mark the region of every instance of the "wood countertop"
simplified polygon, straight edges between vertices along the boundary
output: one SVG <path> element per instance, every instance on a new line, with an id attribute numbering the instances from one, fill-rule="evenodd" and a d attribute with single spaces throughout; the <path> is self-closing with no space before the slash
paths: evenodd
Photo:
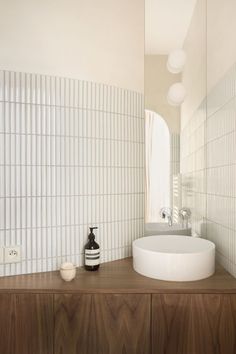
<path id="1" fill-rule="evenodd" d="M 61 279 L 58 271 L 25 275 L 11 276 L 0 278 L 0 293 L 92 293 L 133 293 L 166 294 L 170 293 L 177 294 L 185 294 L 190 293 L 197 294 L 210 293 L 208 294 L 219 293 L 227 293 L 236 294 L 236 279 L 234 278 L 220 266 L 216 266 L 216 271 L 214 275 L 206 279 L 192 282 L 170 282 L 151 279 L 140 275 L 133 270 L 132 265 L 132 257 L 120 260 L 102 264 L 98 272 L 90 272 L 86 271 L 82 268 L 78 268 L 76 278 L 71 282 L 65 282 Z"/>

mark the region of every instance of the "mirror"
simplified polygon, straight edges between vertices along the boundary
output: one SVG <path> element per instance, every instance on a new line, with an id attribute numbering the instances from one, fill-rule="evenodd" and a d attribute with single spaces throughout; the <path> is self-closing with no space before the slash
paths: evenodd
<path id="1" fill-rule="evenodd" d="M 173 223 L 179 223 L 179 211 L 182 207 L 182 181 L 180 171 L 180 149 L 181 115 L 182 109 L 187 93 L 184 84 L 184 71 L 186 67 L 189 40 L 194 41 L 188 34 L 192 23 L 196 0 L 145 0 L 145 7 L 145 114 L 146 144 L 146 213 L 145 217 L 146 223 L 163 223 L 169 220 L 160 212 L 163 207 L 171 209 Z"/>

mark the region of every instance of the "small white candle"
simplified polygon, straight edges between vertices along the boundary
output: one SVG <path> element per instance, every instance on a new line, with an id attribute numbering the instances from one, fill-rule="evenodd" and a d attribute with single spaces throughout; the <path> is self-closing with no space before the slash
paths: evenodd
<path id="1" fill-rule="evenodd" d="M 61 264 L 60 271 L 61 278 L 65 281 L 70 281 L 74 279 L 76 274 L 76 267 L 73 263 L 67 262 Z"/>

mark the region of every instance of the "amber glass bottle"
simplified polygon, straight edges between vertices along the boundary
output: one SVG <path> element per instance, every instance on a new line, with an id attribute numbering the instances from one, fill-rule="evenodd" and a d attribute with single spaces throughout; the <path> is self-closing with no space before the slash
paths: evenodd
<path id="1" fill-rule="evenodd" d="M 85 246 L 85 269 L 89 271 L 94 271 L 98 270 L 100 263 L 100 248 L 97 242 L 95 242 L 95 236 L 93 232 L 94 229 L 98 229 L 98 227 L 90 227 L 90 233 L 88 236 L 88 242 Z"/>

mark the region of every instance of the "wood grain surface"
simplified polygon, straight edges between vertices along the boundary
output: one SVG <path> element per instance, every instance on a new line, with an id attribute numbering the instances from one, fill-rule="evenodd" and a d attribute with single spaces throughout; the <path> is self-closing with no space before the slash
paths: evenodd
<path id="1" fill-rule="evenodd" d="M 90 272 L 86 271 L 82 268 L 78 268 L 76 278 L 71 282 L 65 282 L 61 279 L 58 271 L 52 272 L 25 275 L 6 277 L 0 278 L 0 293 L 54 293 L 85 293 L 115 293 L 129 293 L 133 294 L 140 293 L 167 293 L 200 293 L 236 293 L 236 279 L 234 278 L 220 266 L 218 266 L 214 275 L 206 279 L 192 282 L 170 282 L 151 279 L 140 275 L 133 270 L 131 258 L 119 260 L 107 263 L 101 265 L 99 271 L 95 272 Z"/>
<path id="2" fill-rule="evenodd" d="M 53 295 L 17 294 L 15 296 L 16 316 L 15 320 L 16 344 L 16 350 L 15 354 L 49 354 L 53 353 Z"/>
<path id="3" fill-rule="evenodd" d="M 167 295 L 153 295 L 152 300 L 152 353 L 159 354 L 236 354 L 236 295 L 189 295 L 169 294 Z"/>
<path id="4" fill-rule="evenodd" d="M 55 354 L 150 354 L 150 303 L 150 295 L 109 295 L 55 295 L 55 327 L 54 342 Z"/>
<path id="5" fill-rule="evenodd" d="M 0 353 L 7 354 L 11 354 L 15 353 L 15 348 L 16 344 L 14 340 L 11 340 L 14 338 L 15 334 L 15 295 L 1 294 L 0 297 Z"/>
<path id="6" fill-rule="evenodd" d="M 1 294 L 0 297 L 0 354 L 53 354 L 53 296 L 48 295 L 22 294 L 11 295 Z"/>

